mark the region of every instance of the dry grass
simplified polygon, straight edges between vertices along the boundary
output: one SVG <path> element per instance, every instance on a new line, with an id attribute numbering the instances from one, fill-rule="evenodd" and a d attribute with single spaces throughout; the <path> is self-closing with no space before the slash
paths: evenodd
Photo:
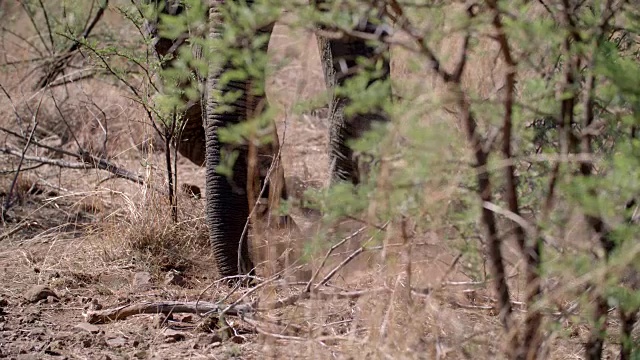
<path id="1" fill-rule="evenodd" d="M 461 256 L 461 249 L 472 241 L 444 226 L 447 214 L 456 207 L 457 182 L 465 173 L 466 148 L 453 109 L 433 108 L 446 102 L 448 93 L 423 64 L 416 69 L 412 53 L 394 47 L 392 71 L 396 91 L 407 105 L 406 119 L 418 118 L 418 124 L 443 129 L 423 151 L 445 150 L 442 156 L 458 164 L 446 168 L 447 179 L 428 183 L 425 188 L 423 223 L 412 224 L 407 240 L 399 223 L 390 223 L 383 233 L 371 226 L 336 251 L 323 268 L 318 268 L 329 244 L 333 244 L 363 226 L 361 222 L 345 220 L 337 224 L 324 224 L 321 218 L 294 207 L 292 216 L 302 231 L 292 234 L 281 232 L 252 234 L 253 251 L 259 263 L 259 274 L 267 278 L 283 268 L 278 261 L 283 248 L 296 248 L 296 257 L 305 248 L 316 248 L 306 259 L 309 272 L 319 271 L 319 280 L 365 242 L 374 246 L 343 268 L 330 284 L 337 291 L 370 291 L 355 300 L 304 300 L 293 306 L 264 312 L 264 317 L 279 323 L 249 336 L 244 344 L 224 343 L 220 346 L 198 347 L 200 336 L 193 330 L 188 341 L 168 344 L 148 316 L 103 327 L 107 333 L 126 334 L 128 345 L 116 348 L 95 342 L 83 351 L 80 342 L 65 344 L 71 354 L 129 356 L 148 358 L 285 358 L 504 359 L 506 338 L 494 309 L 495 299 L 490 282 L 474 281 L 485 265 L 482 256 Z M 70 331 L 79 320 L 84 301 L 90 297 L 105 305 L 148 299 L 194 300 L 198 298 L 218 300 L 227 296 L 229 289 L 218 286 L 203 218 L 204 202 L 179 195 L 179 223 L 172 223 L 166 196 L 154 190 L 144 190 L 120 179 L 103 182 L 105 175 L 93 170 L 81 171 L 44 167 L 33 172 L 20 174 L 15 191 L 22 201 L 11 214 L 17 221 L 0 228 L 0 235 L 19 229 L 2 241 L 5 246 L 0 255 L 0 297 L 7 298 L 17 310 L 20 294 L 34 284 L 47 284 L 64 296 L 63 305 L 46 320 L 58 326 L 58 331 Z M 35 79 L 24 66 L 0 73 L 0 83 L 8 90 L 14 101 L 0 97 L 0 126 L 17 129 L 11 103 L 23 119 L 30 119 L 42 98 L 40 116 L 43 142 L 73 150 L 76 146 L 70 127 L 81 146 L 107 156 L 132 171 L 138 172 L 159 189 L 165 188 L 162 155 L 139 151 L 154 135 L 142 109 L 121 87 L 95 79 L 72 84 L 44 93 L 29 90 Z M 277 67 L 266 89 L 271 104 L 280 110 L 277 126 L 283 146 L 283 160 L 290 193 L 300 196 L 305 188 L 323 188 L 328 183 L 327 124 L 323 114 L 299 114 L 292 110 L 297 103 L 319 96 L 325 91 L 315 37 L 279 24 L 275 29 L 269 51 Z M 502 66 L 495 56 L 496 46 L 489 39 L 477 45 L 463 86 L 480 99 L 496 99 L 499 95 Z M 545 344 L 549 358 L 568 359 L 580 357 L 586 332 L 583 322 L 564 319 L 562 325 L 568 336 L 553 335 Z M 506 258 L 514 302 L 522 299 L 520 259 L 514 245 L 508 241 Z M 248 297 L 263 303 L 288 297 L 305 285 L 274 283 Z M 447 67 L 455 61 L 461 40 L 460 33 L 445 35 L 435 49 L 442 53 Z M 204 190 L 204 171 L 183 160 L 179 162 L 179 183 L 192 183 Z M 132 273 L 149 270 L 154 277 L 154 289 L 145 292 L 131 286 Z M 163 274 L 176 269 L 187 276 L 188 288 L 160 285 Z M 22 45 L 8 41 L 2 44 L 13 60 L 27 58 L 32 54 Z M 7 194 L 12 174 L 0 176 L 0 194 Z M 399 121 L 396 132 L 406 134 L 414 123 Z M 31 35 L 31 29 L 22 20 L 14 31 Z M 106 22 L 120 25 L 122 20 L 110 12 Z M 0 156 L 0 163 L 15 166 L 15 159 Z M 235 328 L 251 327 L 232 319 Z M 57 110 L 53 99 L 66 99 Z M 407 260 L 411 263 L 410 284 L 407 278 Z M 418 110 L 412 103 L 433 105 Z M 229 302 L 241 296 L 240 290 L 230 296 Z M 398 33 L 397 41 L 406 40 L 406 34 Z M 60 121 L 62 116 L 73 121 L 67 125 Z M 1 139 L 18 146 L 14 138 Z M 405 243 L 413 244 L 408 256 Z M 18 343 L 29 343 L 23 336 Z M 400 170 L 408 164 L 398 162 Z M 574 237 L 570 230 L 565 239 Z"/>

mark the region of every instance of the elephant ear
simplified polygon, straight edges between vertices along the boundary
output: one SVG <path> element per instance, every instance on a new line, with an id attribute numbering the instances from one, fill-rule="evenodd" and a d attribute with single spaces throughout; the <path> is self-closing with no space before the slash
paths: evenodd
<path id="1" fill-rule="evenodd" d="M 362 154 L 355 154 L 349 143 L 362 137 L 364 133 L 373 129 L 375 123 L 389 122 L 389 117 L 381 107 L 369 107 L 356 114 L 350 115 L 345 114 L 345 108 L 352 104 L 351 99 L 335 88 L 344 86 L 346 82 L 358 75 L 358 59 L 381 60 L 382 64 L 369 80 L 364 90 L 377 82 L 389 80 L 390 74 L 390 58 L 389 47 L 383 40 L 389 33 L 388 27 L 367 22 L 359 26 L 358 30 L 377 36 L 381 41 L 373 44 L 362 39 L 348 36 L 337 39 L 319 37 L 318 42 L 326 85 L 332 93 L 330 107 L 330 137 L 329 141 L 330 151 L 331 177 L 333 181 L 349 181 L 356 185 L 360 183 L 366 177 L 371 165 Z M 390 86 L 384 86 L 386 97 L 391 100 Z"/>
<path id="2" fill-rule="evenodd" d="M 144 0 L 140 3 L 147 6 L 155 3 L 155 10 L 151 16 L 145 20 L 144 30 L 153 39 L 152 44 L 158 58 L 162 60 L 160 64 L 163 71 L 169 69 L 173 64 L 180 50 L 185 46 L 190 46 L 193 54 L 197 58 L 202 58 L 202 49 L 190 42 L 186 41 L 190 36 L 198 36 L 197 32 L 184 32 L 174 39 L 166 37 L 160 35 L 161 19 L 165 16 L 178 16 L 184 12 L 184 6 L 180 0 Z M 182 100 L 186 105 L 184 111 L 176 115 L 180 121 L 178 133 L 175 139 L 178 152 L 198 166 L 205 166 L 205 134 L 203 126 L 203 107 L 202 98 L 193 101 L 183 96 Z M 196 69 L 192 69 L 193 77 L 198 80 L 200 85 L 206 80 Z M 193 86 L 189 81 L 178 85 L 184 88 Z"/>

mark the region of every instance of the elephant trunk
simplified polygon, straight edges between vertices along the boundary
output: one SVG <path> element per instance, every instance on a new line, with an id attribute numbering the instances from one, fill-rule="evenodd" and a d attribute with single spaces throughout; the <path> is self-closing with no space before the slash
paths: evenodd
<path id="1" fill-rule="evenodd" d="M 247 234 L 245 227 L 249 214 L 249 209 L 246 192 L 247 186 L 247 149 L 243 145 L 232 149 L 238 152 L 231 177 L 218 173 L 217 168 L 220 163 L 223 147 L 219 139 L 218 130 L 229 124 L 238 122 L 238 114 L 230 113 L 219 113 L 217 110 L 220 104 L 216 101 L 217 96 L 211 92 L 221 92 L 227 89 L 219 89 L 218 77 L 215 73 L 210 76 L 208 81 L 207 112 L 205 128 L 206 140 L 206 192 L 207 202 L 206 217 L 209 228 L 210 239 L 220 275 L 227 276 L 250 273 L 253 267 L 249 254 Z"/>
<path id="2" fill-rule="evenodd" d="M 267 170 L 277 153 L 277 144 L 253 151 L 251 160 L 248 144 L 221 144 L 219 137 L 219 130 L 230 125 L 237 124 L 252 116 L 256 116 L 264 108 L 266 99 L 263 94 L 257 93 L 256 88 L 261 90 L 264 86 L 255 86 L 260 79 L 250 78 L 240 81 L 229 81 L 221 84 L 221 76 L 224 72 L 234 68 L 228 63 L 221 67 L 210 69 L 205 92 L 206 102 L 206 117 L 204 126 L 206 149 L 206 176 L 207 204 L 206 215 L 212 247 L 219 272 L 221 276 L 252 274 L 255 269 L 250 257 L 248 237 L 248 220 L 250 213 L 250 208 L 257 200 L 257 192 L 256 179 L 248 179 L 249 175 L 253 174 L 260 178 L 257 184 L 264 183 Z M 221 37 L 220 20 L 217 5 L 210 9 L 209 20 L 211 27 L 210 37 L 215 39 Z M 232 174 L 228 176 L 218 173 L 217 168 L 223 157 L 233 152 L 237 154 L 232 169 Z M 257 32 L 270 36 L 274 24 L 269 24 Z M 232 103 L 220 104 L 220 99 L 226 99 L 231 92 L 237 95 Z M 270 160 L 255 163 L 256 157 Z M 276 172 L 279 179 L 284 182 L 283 174 Z M 267 52 L 267 44 L 260 51 Z M 270 184 L 270 188 L 283 190 Z"/>
<path id="3" fill-rule="evenodd" d="M 231 91 L 245 91 L 246 84 L 238 82 L 231 82 L 223 85 L 219 80 L 225 69 L 211 67 L 207 81 L 205 94 L 206 108 L 205 128 L 206 146 L 206 198 L 207 204 L 206 217 L 209 228 L 209 236 L 219 273 L 222 277 L 251 273 L 254 267 L 249 255 L 247 230 L 245 228 L 249 214 L 249 209 L 246 192 L 247 186 L 247 150 L 245 146 L 238 146 L 234 148 L 225 147 L 225 150 L 234 150 L 238 152 L 233 168 L 232 176 L 228 177 L 218 172 L 217 168 L 222 159 L 223 144 L 219 140 L 218 130 L 230 124 L 238 123 L 246 112 L 246 102 L 242 96 L 231 106 L 231 111 L 221 112 L 219 100 Z M 220 18 L 215 5 L 209 11 L 210 37 L 213 39 L 221 37 Z"/>

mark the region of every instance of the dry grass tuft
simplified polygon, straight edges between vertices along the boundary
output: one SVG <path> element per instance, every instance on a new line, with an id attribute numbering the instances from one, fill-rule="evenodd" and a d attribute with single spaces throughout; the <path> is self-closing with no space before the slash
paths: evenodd
<path id="1" fill-rule="evenodd" d="M 198 200 L 180 196 L 179 221 L 175 224 L 171 217 L 171 211 L 166 198 L 157 193 L 149 193 L 139 202 L 129 202 L 129 206 L 124 214 L 105 221 L 104 226 L 105 239 L 110 246 L 114 257 L 128 257 L 133 261 L 136 267 L 158 274 L 173 270 L 189 275 L 212 272 L 215 267 L 211 256 L 206 227 L 204 220 L 204 208 Z"/>

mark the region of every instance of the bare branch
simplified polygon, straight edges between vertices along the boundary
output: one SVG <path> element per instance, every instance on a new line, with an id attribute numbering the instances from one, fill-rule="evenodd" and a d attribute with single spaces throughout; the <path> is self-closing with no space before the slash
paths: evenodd
<path id="1" fill-rule="evenodd" d="M 81 162 L 71 162 L 59 159 L 53 159 L 36 156 L 24 155 L 25 160 L 66 168 L 75 169 L 81 169 L 85 170 L 89 168 L 93 168 L 107 171 L 115 175 L 116 177 L 132 181 L 142 185 L 146 185 L 144 179 L 130 171 L 119 167 L 108 160 L 91 155 L 86 152 L 84 152 L 77 157 L 83 161 Z M 4 153 L 6 154 L 20 157 L 23 154 L 18 150 L 7 147 L 0 147 L 0 153 Z"/>
<path id="2" fill-rule="evenodd" d="M 41 77 L 34 87 L 34 89 L 41 89 L 52 83 L 68 64 L 72 57 L 74 52 L 79 49 L 81 42 L 75 39 L 71 46 L 62 54 L 58 58 L 49 68 L 47 72 Z M 102 17 L 108 5 L 109 0 L 104 0 L 104 1 L 94 16 L 80 36 L 81 39 L 87 39 L 93 29 Z M 46 16 L 46 11 L 43 5 L 43 10 Z M 51 39 L 52 45 L 53 43 L 53 39 Z"/>

